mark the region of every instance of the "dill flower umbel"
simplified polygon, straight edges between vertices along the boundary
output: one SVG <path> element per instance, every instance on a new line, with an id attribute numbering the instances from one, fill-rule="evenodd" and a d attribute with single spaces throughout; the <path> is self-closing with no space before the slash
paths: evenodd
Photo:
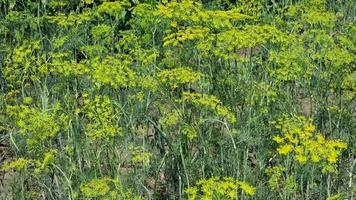
<path id="1" fill-rule="evenodd" d="M 331 173 L 336 172 L 336 167 L 335 165 L 338 161 L 340 157 L 343 150 L 347 148 L 346 143 L 340 140 L 336 139 L 328 139 L 320 133 L 316 133 L 316 128 L 309 120 L 304 117 L 298 117 L 294 118 L 289 118 L 281 119 L 274 123 L 276 128 L 280 130 L 282 134 L 273 136 L 273 140 L 278 143 L 277 153 L 281 155 L 292 155 L 297 162 L 303 165 L 309 163 L 314 164 L 321 167 L 323 173 Z"/>
<path id="2" fill-rule="evenodd" d="M 216 96 L 203 94 L 186 92 L 183 92 L 182 97 L 183 102 L 190 102 L 195 105 L 198 106 L 205 107 L 211 109 L 219 116 L 224 117 L 227 121 L 231 123 L 235 123 L 236 122 L 236 118 L 233 112 L 230 111 L 230 109 L 223 105 L 221 101 Z"/>
<path id="3" fill-rule="evenodd" d="M 86 125 L 85 130 L 86 135 L 92 140 L 103 140 L 112 138 L 116 136 L 122 136 L 122 128 L 118 126 L 115 122 L 117 118 L 114 107 L 113 109 L 110 99 L 106 96 L 100 97 L 102 96 L 97 96 L 92 100 L 85 100 L 85 106 L 86 116 L 89 120 L 89 123 Z"/>
<path id="4" fill-rule="evenodd" d="M 202 179 L 197 182 L 196 186 L 190 187 L 185 190 L 188 195 L 188 199 L 191 200 L 201 199 L 203 200 L 224 199 L 236 199 L 239 193 L 237 191 L 243 192 L 249 196 L 253 196 L 257 190 L 251 186 L 247 183 L 242 181 L 237 181 L 230 177 L 212 177 L 208 179 Z"/>
<path id="5" fill-rule="evenodd" d="M 11 162 L 6 162 L 2 165 L 0 169 L 6 171 L 13 170 L 11 169 L 21 170 L 23 169 L 32 163 L 33 163 L 33 160 L 22 158 L 18 158 L 18 159 Z"/>

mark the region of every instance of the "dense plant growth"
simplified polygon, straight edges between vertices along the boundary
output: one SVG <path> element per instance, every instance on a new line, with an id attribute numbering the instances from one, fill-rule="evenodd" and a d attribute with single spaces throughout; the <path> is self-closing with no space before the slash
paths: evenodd
<path id="1" fill-rule="evenodd" d="M 9 199 L 245 199 L 355 199 L 356 129 L 355 111 L 356 85 L 355 59 L 356 51 L 355 1 L 351 0 L 210 0 L 117 0 L 0 0 L 0 199 Z"/>

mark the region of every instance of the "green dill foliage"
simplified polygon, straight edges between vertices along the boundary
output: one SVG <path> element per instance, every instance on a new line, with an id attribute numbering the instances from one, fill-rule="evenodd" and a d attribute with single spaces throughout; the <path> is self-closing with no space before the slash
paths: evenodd
<path id="1" fill-rule="evenodd" d="M 356 199 L 354 174 L 356 149 L 355 120 L 356 75 L 355 70 L 356 51 L 355 0 L 267 0 L 43 0 L 39 1 L 19 0 L 0 0 L 0 199 L 48 199 L 52 200 L 101 199 L 195 199 L 245 199 L 295 200 L 314 199 Z"/>

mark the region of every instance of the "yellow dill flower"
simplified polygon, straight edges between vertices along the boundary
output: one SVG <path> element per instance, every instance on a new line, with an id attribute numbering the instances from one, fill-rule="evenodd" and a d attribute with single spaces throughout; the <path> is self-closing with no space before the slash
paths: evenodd
<path id="1" fill-rule="evenodd" d="M 161 124 L 165 127 L 171 127 L 178 124 L 180 120 L 181 114 L 180 115 L 179 110 L 174 110 L 170 111 L 166 113 L 165 112 L 161 119 L 159 119 L 160 124 Z"/>
<path id="2" fill-rule="evenodd" d="M 316 141 L 320 144 L 324 144 L 325 143 L 325 139 L 323 135 L 319 134 L 317 134 L 316 137 Z"/>
<path id="3" fill-rule="evenodd" d="M 122 136 L 122 128 L 118 126 L 116 122 L 117 118 L 116 111 L 112 105 L 110 100 L 108 96 L 95 96 L 94 100 L 85 100 L 85 107 L 84 105 L 85 114 L 88 119 L 88 123 L 85 128 L 85 133 L 90 139 L 94 141 L 99 140 L 107 140 L 116 136 Z"/>
<path id="4" fill-rule="evenodd" d="M 290 140 L 288 141 L 293 141 L 294 139 L 293 133 L 288 132 L 284 134 L 285 139 Z"/>
<path id="5" fill-rule="evenodd" d="M 289 144 L 285 144 L 287 145 L 284 145 L 280 147 L 277 149 L 278 153 L 282 155 L 286 155 L 292 151 L 293 150 L 293 146 Z"/>
<path id="6" fill-rule="evenodd" d="M 327 159 L 329 162 L 329 163 L 333 164 L 337 162 L 338 158 L 337 159 L 338 156 L 336 152 L 334 151 L 330 151 L 328 155 Z"/>
<path id="7" fill-rule="evenodd" d="M 312 154 L 311 159 L 312 162 L 316 163 L 320 161 L 321 160 L 320 156 L 316 154 Z"/>
<path id="8" fill-rule="evenodd" d="M 219 178 L 221 177 L 212 177 L 208 179 L 202 179 L 197 182 L 196 185 L 185 190 L 188 195 L 188 199 L 191 200 L 196 199 L 196 197 L 201 200 L 211 200 L 215 198 L 222 199 L 236 199 L 238 194 L 237 191 L 239 189 L 248 195 L 252 197 L 255 193 L 256 189 L 245 182 L 240 181 L 236 181 L 230 177 Z"/>
<path id="9" fill-rule="evenodd" d="M 90 181 L 81 185 L 80 190 L 86 197 L 91 198 L 104 198 L 108 199 L 112 198 L 113 199 L 117 198 L 117 191 L 121 189 L 122 188 L 120 183 L 116 180 L 108 178 L 102 178 L 98 179 L 93 179 Z"/>
<path id="10" fill-rule="evenodd" d="M 307 161 L 308 160 L 306 156 L 304 155 L 296 155 L 295 159 L 301 164 L 305 164 Z"/>
<path id="11" fill-rule="evenodd" d="M 56 149 L 52 149 L 45 153 L 44 152 L 43 161 L 41 161 L 37 160 L 38 167 L 34 170 L 35 174 L 39 174 L 43 171 L 48 169 L 46 168 L 51 164 L 55 162 L 56 157 L 58 153 L 58 151 Z"/>
<path id="12" fill-rule="evenodd" d="M 188 125 L 184 125 L 182 128 L 181 132 L 182 134 L 187 136 L 189 140 L 192 140 L 198 136 L 197 130 L 192 126 Z"/>
<path id="13" fill-rule="evenodd" d="M 280 180 L 284 171 L 286 171 L 286 167 L 277 165 L 277 166 L 267 168 L 266 171 L 266 172 L 270 177 L 268 183 L 269 181 L 269 185 L 273 191 L 278 189 L 280 184 Z"/>
<path id="14" fill-rule="evenodd" d="M 193 70 L 187 67 L 180 67 L 180 68 L 161 70 L 157 75 L 158 79 L 161 83 L 169 86 L 172 88 L 177 88 L 184 85 L 194 83 L 198 81 L 202 76 L 202 73 L 193 71 Z"/>
<path id="15" fill-rule="evenodd" d="M 197 106 L 206 107 L 211 109 L 214 110 L 217 115 L 223 117 L 228 121 L 231 123 L 235 123 L 236 122 L 236 118 L 234 113 L 230 111 L 227 107 L 223 106 L 221 101 L 216 96 L 203 94 L 198 93 L 184 92 L 183 91 L 182 97 L 182 101 L 185 102 L 190 102 L 195 105 Z"/>
<path id="16" fill-rule="evenodd" d="M 332 142 L 334 147 L 336 147 L 342 149 L 346 149 L 347 148 L 347 144 L 346 143 L 341 141 L 342 140 L 333 140 Z"/>
<path id="17" fill-rule="evenodd" d="M 336 172 L 336 170 L 335 166 L 331 165 L 327 165 L 323 166 L 322 171 L 322 173 L 325 173 L 323 174 L 328 173 L 332 173 Z"/>
<path id="18" fill-rule="evenodd" d="M 63 129 L 67 128 L 66 122 L 68 119 L 65 114 L 58 114 L 58 108 L 56 108 L 56 105 L 53 106 L 51 112 L 48 110 L 43 110 L 36 108 L 30 107 L 26 105 L 20 105 L 18 106 L 8 106 L 6 112 L 10 118 L 11 117 L 14 120 L 15 126 L 19 131 L 20 134 L 26 138 L 27 145 L 31 148 L 36 147 L 36 145 L 43 141 L 47 140 L 55 136 Z"/>
<path id="19" fill-rule="evenodd" d="M 330 172 L 335 172 L 335 165 L 338 161 L 340 156 L 343 149 L 347 148 L 347 144 L 339 140 L 328 139 L 320 133 L 315 133 L 315 126 L 308 120 L 304 117 L 298 117 L 294 118 L 289 118 L 278 120 L 275 124 L 276 128 L 280 129 L 282 132 L 282 134 L 273 137 L 273 140 L 277 142 L 280 145 L 277 149 L 278 154 L 283 155 L 290 155 L 300 164 L 307 164 L 308 161 L 322 168 L 323 173 Z"/>
<path id="20" fill-rule="evenodd" d="M 299 145 L 294 148 L 294 149 L 296 153 L 296 154 L 300 154 L 304 153 L 304 148 L 301 146 Z"/>
<path id="21" fill-rule="evenodd" d="M 273 140 L 278 143 L 282 143 L 284 140 L 284 138 L 283 138 L 278 135 L 277 136 L 273 136 Z"/>
<path id="22" fill-rule="evenodd" d="M 327 200 L 341 200 L 342 198 L 341 194 L 339 193 L 340 194 L 336 194 L 331 196 L 326 199 Z"/>
<path id="23" fill-rule="evenodd" d="M 238 183 L 240 187 L 247 195 L 252 196 L 255 194 L 256 190 L 256 189 L 245 182 L 238 181 Z"/>
<path id="24" fill-rule="evenodd" d="M 185 190 L 185 191 L 188 195 L 188 200 L 195 200 L 197 195 L 197 187 L 191 187 Z"/>
<path id="25" fill-rule="evenodd" d="M 305 125 L 304 126 L 304 130 L 311 133 L 315 131 L 315 126 L 311 124 L 307 124 Z"/>
<path id="26" fill-rule="evenodd" d="M 13 169 L 20 170 L 24 169 L 26 166 L 34 162 L 32 161 L 34 160 L 31 160 L 23 158 L 20 158 L 11 162 L 5 162 L 5 163 L 1 168 L 1 170 L 8 171 Z"/>

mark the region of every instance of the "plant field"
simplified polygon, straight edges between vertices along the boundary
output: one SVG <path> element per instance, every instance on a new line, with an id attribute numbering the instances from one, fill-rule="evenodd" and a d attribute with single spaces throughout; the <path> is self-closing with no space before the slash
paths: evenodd
<path id="1" fill-rule="evenodd" d="M 356 1 L 352 0 L 102 0 L 0 0 L 0 200 L 79 200 L 83 199 L 104 200 L 226 200 L 231 199 L 280 200 L 356 200 Z"/>

